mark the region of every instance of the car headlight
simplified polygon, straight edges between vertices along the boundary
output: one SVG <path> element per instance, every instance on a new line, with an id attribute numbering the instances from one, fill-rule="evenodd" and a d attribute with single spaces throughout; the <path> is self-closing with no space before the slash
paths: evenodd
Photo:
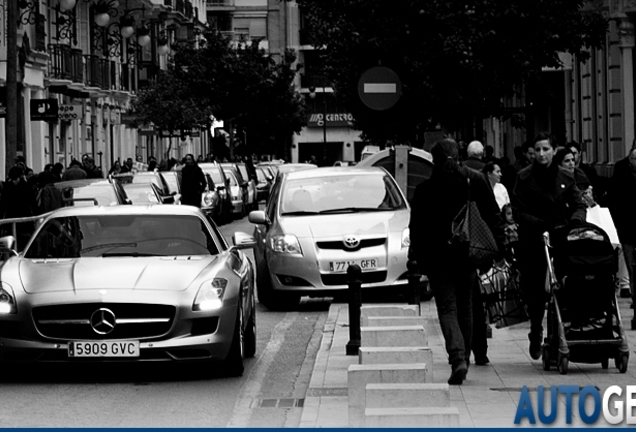
<path id="1" fill-rule="evenodd" d="M 402 249 L 411 247 L 410 246 L 410 232 L 409 228 L 405 228 L 402 233 L 401 243 L 401 247 Z"/>
<path id="2" fill-rule="evenodd" d="M 216 278 L 211 281 L 207 281 L 201 285 L 198 292 L 193 305 L 193 311 L 207 311 L 219 309 L 223 306 L 223 296 L 228 283 L 228 280 L 224 278 Z"/>
<path id="3" fill-rule="evenodd" d="M 0 282 L 0 314 L 13 314 L 17 313 L 17 308 L 14 294 L 12 288 L 8 284 Z"/>
<path id="4" fill-rule="evenodd" d="M 270 246 L 273 251 L 277 252 L 302 255 L 302 251 L 298 240 L 296 236 L 287 234 L 289 235 L 272 236 L 270 240 Z"/>
<path id="5" fill-rule="evenodd" d="M 213 193 L 206 193 L 203 200 L 205 205 L 209 207 L 213 205 L 213 201 L 214 195 Z"/>

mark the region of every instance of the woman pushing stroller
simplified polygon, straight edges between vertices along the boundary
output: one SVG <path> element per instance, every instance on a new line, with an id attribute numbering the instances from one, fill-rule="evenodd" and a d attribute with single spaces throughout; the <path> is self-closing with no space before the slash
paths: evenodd
<path id="1" fill-rule="evenodd" d="M 556 147 L 551 136 L 543 132 L 533 139 L 535 155 L 534 163 L 519 171 L 511 200 L 518 228 L 519 240 L 516 251 L 520 272 L 520 283 L 530 317 L 529 352 L 533 359 L 538 360 L 542 353 L 543 331 L 543 321 L 546 303 L 549 298 L 546 288 L 547 263 L 545 257 L 543 234 L 571 224 L 580 224 L 585 221 L 586 207 L 573 175 L 557 164 L 552 162 Z"/>

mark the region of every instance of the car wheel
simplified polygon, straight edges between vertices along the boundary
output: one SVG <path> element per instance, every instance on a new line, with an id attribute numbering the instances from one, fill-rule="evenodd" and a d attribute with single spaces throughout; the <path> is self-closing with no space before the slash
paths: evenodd
<path id="1" fill-rule="evenodd" d="M 269 270 L 265 261 L 267 257 L 263 256 L 263 259 L 259 261 L 257 259 L 257 287 L 258 299 L 261 304 L 265 305 L 268 309 L 272 309 L 273 304 L 272 299 L 273 294 L 272 291 L 272 286 L 270 278 L 270 274 Z"/>
<path id="2" fill-rule="evenodd" d="M 245 337 L 243 327 L 243 313 L 240 307 L 237 311 L 237 315 L 235 327 L 229 352 L 224 362 L 224 365 L 229 375 L 237 377 L 242 375 L 244 371 L 245 345 Z"/>
<path id="3" fill-rule="evenodd" d="M 251 311 L 245 331 L 244 343 L 245 349 L 245 357 L 248 358 L 254 357 L 256 350 L 257 339 L 256 314 L 255 299 L 252 295 L 252 300 Z"/>

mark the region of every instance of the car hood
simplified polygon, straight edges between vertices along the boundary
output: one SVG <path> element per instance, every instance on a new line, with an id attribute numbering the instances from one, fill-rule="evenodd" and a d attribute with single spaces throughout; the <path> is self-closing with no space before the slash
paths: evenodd
<path id="1" fill-rule="evenodd" d="M 409 211 L 405 209 L 397 211 L 351 213 L 310 216 L 293 216 L 281 218 L 282 229 L 286 233 L 295 235 L 299 238 L 325 239 L 355 234 L 366 237 L 385 236 L 389 233 L 401 233 L 409 225 Z"/>
<path id="2" fill-rule="evenodd" d="M 76 291 L 105 289 L 114 290 L 140 290 L 179 291 L 187 289 L 195 279 L 205 272 L 215 273 L 214 264 L 218 256 L 204 257 L 194 256 L 192 257 L 132 258 L 89 258 L 58 260 L 40 260 L 22 259 L 19 266 L 19 274 L 26 293 L 41 293 L 61 291 Z"/>

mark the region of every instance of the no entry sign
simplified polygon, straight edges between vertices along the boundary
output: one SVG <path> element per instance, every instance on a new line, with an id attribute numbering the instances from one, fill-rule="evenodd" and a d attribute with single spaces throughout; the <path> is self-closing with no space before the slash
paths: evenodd
<path id="1" fill-rule="evenodd" d="M 374 110 L 387 110 L 396 104 L 401 95 L 401 83 L 399 78 L 395 72 L 388 68 L 384 67 L 373 67 L 364 72 L 361 77 L 358 84 L 358 89 L 359 97 L 366 106 Z"/>

